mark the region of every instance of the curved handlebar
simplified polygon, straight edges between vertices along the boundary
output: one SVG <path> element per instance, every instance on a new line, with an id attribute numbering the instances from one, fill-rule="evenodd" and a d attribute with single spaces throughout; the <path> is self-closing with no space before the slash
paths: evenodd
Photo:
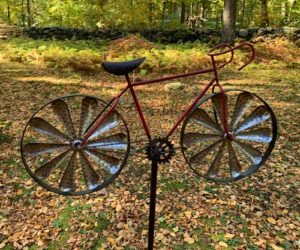
<path id="1" fill-rule="evenodd" d="M 241 70 L 248 65 L 253 61 L 254 61 L 255 57 L 256 57 L 256 53 L 254 48 L 253 45 L 252 45 L 249 43 L 244 43 L 240 44 L 233 48 L 233 50 L 239 49 L 244 46 L 248 46 L 251 50 L 252 53 L 250 59 L 243 65 L 238 69 L 240 71 Z"/>
<path id="2" fill-rule="evenodd" d="M 209 50 L 207 54 L 210 56 L 216 56 L 220 55 L 225 54 L 232 51 L 232 47 L 230 45 L 226 44 L 222 44 L 218 45 L 214 47 L 210 50 Z M 211 53 L 214 51 L 219 49 L 222 48 L 227 48 L 229 49 L 221 52 L 215 53 Z"/>
<path id="3" fill-rule="evenodd" d="M 231 54 L 231 56 L 229 60 L 223 64 L 217 67 L 219 69 L 223 68 L 223 67 L 231 62 L 233 62 L 232 61 L 234 57 L 234 50 L 239 49 L 242 47 L 246 46 L 250 47 L 252 53 L 250 58 L 245 64 L 241 66 L 238 70 L 241 70 L 249 64 L 255 59 L 256 53 L 254 47 L 249 43 L 243 43 L 231 48 L 231 46 L 227 44 L 221 44 L 214 47 L 210 50 L 209 51 L 207 54 L 212 57 L 226 54 L 230 52 Z M 216 50 L 220 49 L 222 48 L 228 48 L 225 50 L 220 52 L 214 53 L 212 53 Z"/>
<path id="4" fill-rule="evenodd" d="M 234 57 L 234 51 L 230 45 L 226 44 L 221 44 L 219 45 L 218 45 L 214 47 L 210 50 L 209 49 L 208 55 L 212 57 L 221 55 L 226 54 L 230 52 L 231 52 L 231 56 L 229 60 L 223 64 L 218 66 L 217 68 L 220 69 L 222 68 L 231 62 L 232 62 L 232 61 Z M 226 48 L 228 49 L 220 52 L 214 53 L 212 52 L 221 48 Z"/>

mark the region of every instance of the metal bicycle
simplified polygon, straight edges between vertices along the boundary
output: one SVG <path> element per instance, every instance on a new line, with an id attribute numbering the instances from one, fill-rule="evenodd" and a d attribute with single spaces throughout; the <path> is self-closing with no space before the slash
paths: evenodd
<path id="1" fill-rule="evenodd" d="M 245 91 L 224 90 L 219 82 L 218 69 L 222 68 L 233 60 L 235 50 L 246 46 L 251 49 L 252 55 L 248 62 L 242 66 L 239 71 L 255 59 L 255 51 L 252 45 L 248 43 L 243 43 L 233 48 L 223 44 L 213 48 L 208 54 L 211 58 L 213 68 L 151 80 L 136 82 L 131 82 L 128 74 L 138 67 L 146 58 L 124 62 L 103 62 L 103 68 L 114 75 L 124 75 L 127 81 L 127 85 L 120 94 L 108 103 L 96 97 L 81 95 L 73 95 L 61 97 L 48 103 L 41 108 L 31 117 L 24 130 L 21 142 L 21 152 L 23 161 L 28 172 L 37 182 L 45 188 L 60 194 L 78 195 L 93 192 L 106 186 L 116 178 L 126 163 L 130 147 L 130 140 L 129 131 L 125 120 L 116 109 L 121 97 L 128 91 L 130 91 L 146 135 L 149 140 L 149 146 L 147 152 L 149 158 L 155 158 L 159 163 L 167 161 L 174 155 L 175 151 L 170 138 L 178 126 L 183 122 L 180 139 L 183 154 L 187 162 L 196 173 L 210 180 L 220 182 L 234 181 L 247 176 L 254 172 L 268 159 L 276 141 L 277 127 L 275 116 L 269 105 L 262 99 L 255 94 Z M 153 138 L 135 92 L 135 88 L 139 86 L 211 72 L 215 75 L 176 122 L 165 138 Z M 226 53 L 231 53 L 230 59 L 222 65 L 217 66 L 215 58 Z M 219 92 L 204 96 L 210 88 L 220 88 Z M 225 51 L 213 52 L 224 47 Z"/>
<path id="2" fill-rule="evenodd" d="M 187 73 L 179 74 L 151 80 L 132 82 L 128 75 L 143 62 L 145 58 L 124 62 L 105 62 L 101 65 L 109 73 L 120 76 L 125 76 L 127 85 L 112 101 L 106 102 L 96 97 L 84 95 L 71 95 L 58 98 L 49 102 L 43 106 L 31 117 L 24 130 L 21 141 L 21 153 L 23 162 L 28 172 L 35 181 L 45 188 L 56 193 L 64 195 L 80 195 L 94 192 L 109 185 L 120 173 L 127 161 L 130 149 L 130 136 L 126 122 L 116 108 L 124 94 L 130 91 L 146 136 L 148 140 L 145 153 L 152 162 L 151 197 L 149 236 L 149 249 L 153 248 L 153 235 L 154 225 L 157 165 L 168 161 L 175 155 L 175 148 L 170 138 L 181 123 L 180 141 L 181 150 L 187 163 L 195 173 L 209 180 L 217 182 L 228 182 L 235 181 L 250 175 L 260 168 L 268 159 L 275 144 L 277 136 L 277 124 L 275 116 L 269 105 L 256 94 L 241 90 L 224 90 L 219 80 L 218 70 L 232 62 L 236 50 L 246 46 L 251 52 L 250 58 L 239 70 L 245 67 L 255 59 L 255 49 L 250 43 L 243 43 L 235 47 L 224 44 L 215 47 L 208 52 L 211 59 L 212 68 Z M 212 72 L 213 77 L 206 86 L 186 109 L 163 138 L 156 138 L 152 136 L 135 91 L 135 87 Z M 230 59 L 218 66 L 215 58 L 226 54 L 230 55 Z M 205 95 L 209 89 L 213 90 L 212 94 Z M 221 92 L 215 92 L 217 87 Z"/>

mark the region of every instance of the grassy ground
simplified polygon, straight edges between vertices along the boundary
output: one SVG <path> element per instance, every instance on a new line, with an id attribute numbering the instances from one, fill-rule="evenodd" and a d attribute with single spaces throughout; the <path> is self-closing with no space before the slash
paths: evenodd
<path id="1" fill-rule="evenodd" d="M 122 78 L 115 78 L 97 69 L 103 58 L 124 58 L 125 54 L 118 54 L 122 48 L 135 54 L 142 55 L 147 52 L 149 59 L 135 77 L 142 78 L 151 78 L 158 73 L 157 59 L 161 61 L 162 74 L 170 73 L 176 69 L 185 71 L 207 63 L 203 52 L 207 47 L 203 44 L 172 46 L 165 47 L 138 40 L 140 48 L 142 42 L 144 47 L 139 52 L 134 49 L 136 40 L 129 39 L 133 45 L 123 40 L 102 44 L 94 42 L 51 42 L 24 40 L 20 39 L 0 42 L 0 96 L 0 188 L 1 192 L 0 209 L 0 249 L 144 249 L 146 245 L 149 179 L 149 162 L 142 157 L 130 157 L 129 162 L 118 179 L 107 188 L 97 193 L 81 197 L 63 197 L 47 192 L 34 183 L 26 172 L 20 159 L 19 143 L 22 130 L 30 116 L 43 103 L 54 97 L 71 93 L 80 93 L 94 95 L 109 100 L 124 86 Z M 279 139 L 272 156 L 262 168 L 250 178 L 228 185 L 217 185 L 196 177 L 187 166 L 179 152 L 169 165 L 160 166 L 157 212 L 156 249 L 300 249 L 300 159 L 299 116 L 300 84 L 299 49 L 283 39 L 256 44 L 258 60 L 242 72 L 237 73 L 231 66 L 222 72 L 222 82 L 226 88 L 240 88 L 254 92 L 263 97 L 273 107 L 279 122 Z M 170 91 L 159 85 L 139 88 L 138 92 L 154 135 L 158 136 L 168 129 L 178 114 L 207 81 L 207 77 L 183 79 L 184 89 Z M 134 112 L 134 106 L 127 95 L 122 102 L 122 112 L 126 117 L 133 138 L 141 138 L 141 127 Z M 199 47 L 198 54 L 194 55 L 192 46 Z M 181 54 L 185 55 L 183 62 L 177 63 Z M 237 62 L 243 59 L 244 54 L 239 54 Z M 178 144 L 178 132 L 173 141 Z M 86 60 L 89 67 L 82 68 Z M 201 62 L 196 62 L 195 58 L 201 58 Z"/>

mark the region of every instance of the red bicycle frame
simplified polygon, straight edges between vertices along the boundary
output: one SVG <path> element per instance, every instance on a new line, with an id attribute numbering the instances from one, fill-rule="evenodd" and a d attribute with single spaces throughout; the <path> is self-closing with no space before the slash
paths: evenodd
<path id="1" fill-rule="evenodd" d="M 233 48 L 226 44 L 222 44 L 215 47 L 209 51 L 208 55 L 211 57 L 212 67 L 207 69 L 200 70 L 188 73 L 178 74 L 160 78 L 149 80 L 135 82 L 131 82 L 131 81 L 128 75 L 124 75 L 128 84 L 114 100 L 110 108 L 101 118 L 97 119 L 84 137 L 81 144 L 83 145 L 88 139 L 109 115 L 115 108 L 119 102 L 120 98 L 129 90 L 132 96 L 137 110 L 146 135 L 150 141 L 151 137 L 151 134 L 146 120 L 138 99 L 135 92 L 134 87 L 155 83 L 202 74 L 211 73 L 209 72 L 215 73 L 213 77 L 206 86 L 194 100 L 187 108 L 179 118 L 168 133 L 166 137 L 170 137 L 176 129 L 184 119 L 195 106 L 200 99 L 204 96 L 211 86 L 215 87 L 219 87 L 221 92 L 222 98 L 223 123 L 225 134 L 229 133 L 227 126 L 226 99 L 226 95 L 222 86 L 220 85 L 219 80 L 218 69 L 222 68 L 233 60 L 234 56 L 234 50 L 238 49 L 244 46 L 246 46 L 250 48 L 252 52 L 251 58 L 241 67 L 237 70 L 241 70 L 245 67 L 255 59 L 255 51 L 252 45 L 248 43 L 243 43 Z M 217 66 L 215 58 L 217 56 L 226 54 L 231 53 L 230 59 L 221 65 Z M 226 48 L 226 50 L 221 52 L 213 53 L 214 51 L 222 48 Z"/>

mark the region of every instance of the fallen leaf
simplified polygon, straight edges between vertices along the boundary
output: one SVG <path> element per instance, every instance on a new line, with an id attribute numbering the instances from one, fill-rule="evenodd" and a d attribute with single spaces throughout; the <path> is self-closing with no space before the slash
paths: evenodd
<path id="1" fill-rule="evenodd" d="M 228 247 L 228 244 L 224 242 L 219 242 L 219 245 L 223 247 Z"/>
<path id="2" fill-rule="evenodd" d="M 190 219 L 191 219 L 192 215 L 192 212 L 190 211 L 185 211 L 184 213 L 187 218 Z"/>
<path id="3" fill-rule="evenodd" d="M 233 234 L 232 234 L 229 233 L 225 234 L 224 238 L 226 239 L 230 239 L 234 238 L 235 235 Z"/>
<path id="4" fill-rule="evenodd" d="M 268 222 L 270 222 L 272 224 L 276 224 L 277 222 L 274 218 L 270 217 L 267 218 Z"/>
<path id="5" fill-rule="evenodd" d="M 109 242 L 114 246 L 116 243 L 115 239 L 111 237 L 108 237 L 106 238 L 108 242 Z"/>
<path id="6" fill-rule="evenodd" d="M 184 236 L 184 241 L 188 243 L 188 244 L 192 244 L 196 241 L 191 237 L 189 237 L 191 236 L 187 233 L 185 233 Z"/>
<path id="7" fill-rule="evenodd" d="M 119 203 L 116 207 L 116 212 L 120 212 L 122 209 L 122 207 Z"/>
<path id="8" fill-rule="evenodd" d="M 273 243 L 271 243 L 270 246 L 275 250 L 284 250 L 284 248 L 278 246 Z"/>

